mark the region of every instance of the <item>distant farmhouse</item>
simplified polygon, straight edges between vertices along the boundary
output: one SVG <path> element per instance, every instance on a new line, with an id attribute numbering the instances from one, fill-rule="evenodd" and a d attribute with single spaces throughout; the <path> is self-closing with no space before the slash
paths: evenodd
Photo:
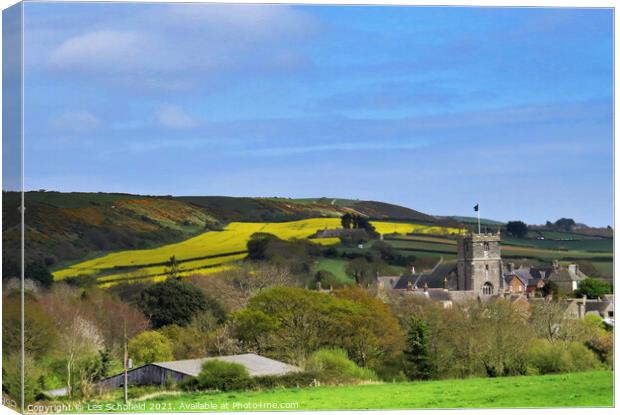
<path id="1" fill-rule="evenodd" d="M 576 289 L 579 282 L 588 277 L 574 264 L 563 267 L 556 262 L 551 266 L 515 268 L 513 263 L 504 264 L 501 257 L 499 230 L 497 233 L 472 233 L 459 236 L 457 242 L 457 260 L 449 262 L 440 261 L 432 270 L 408 275 L 396 276 L 377 276 L 378 289 L 391 289 L 425 293 L 429 297 L 438 297 L 452 299 L 479 298 L 497 295 L 531 295 L 545 286 L 549 281 L 553 281 L 563 292 L 570 292 Z"/>

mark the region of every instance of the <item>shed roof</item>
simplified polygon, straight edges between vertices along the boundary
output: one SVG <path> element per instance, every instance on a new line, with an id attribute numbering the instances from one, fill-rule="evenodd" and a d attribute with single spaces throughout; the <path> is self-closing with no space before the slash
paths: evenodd
<path id="1" fill-rule="evenodd" d="M 200 372 L 204 362 L 210 360 L 219 360 L 233 363 L 237 363 L 245 366 L 251 376 L 281 375 L 301 370 L 295 366 L 254 354 L 249 353 L 245 354 L 213 357 L 194 359 L 152 363 L 152 365 L 161 367 L 191 376 L 197 376 Z"/>

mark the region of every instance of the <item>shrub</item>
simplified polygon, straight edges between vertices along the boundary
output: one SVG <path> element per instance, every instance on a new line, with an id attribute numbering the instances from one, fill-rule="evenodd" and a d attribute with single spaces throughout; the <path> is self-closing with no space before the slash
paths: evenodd
<path id="1" fill-rule="evenodd" d="M 538 339 L 532 342 L 531 347 L 527 354 L 527 360 L 530 368 L 540 374 L 584 371 L 597 369 L 601 366 L 600 362 L 595 353 L 582 344 L 577 342 L 561 342 L 551 343 L 545 340 Z"/>
<path id="2" fill-rule="evenodd" d="M 198 389 L 205 390 L 218 390 L 222 391 L 241 390 L 249 388 L 252 384 L 251 379 L 247 370 L 243 365 L 214 359 L 215 360 L 207 360 L 202 366 L 202 370 L 196 379 L 197 381 L 196 385 Z"/>
<path id="3" fill-rule="evenodd" d="M 529 364 L 537 373 L 542 374 L 568 372 L 569 368 L 564 358 L 563 360 L 563 354 L 560 348 L 556 348 L 553 344 L 545 340 L 538 339 L 533 341 L 530 348 L 527 353 L 527 360 Z"/>
<path id="4" fill-rule="evenodd" d="M 253 378 L 253 387 L 260 389 L 288 388 L 299 387 L 307 387 L 312 385 L 318 377 L 317 374 L 309 372 L 291 372 L 284 375 L 276 376 L 262 376 Z"/>
<path id="5" fill-rule="evenodd" d="M 319 380 L 323 382 L 332 384 L 353 383 L 359 381 L 377 380 L 375 372 L 367 368 L 362 368 L 349 359 L 345 351 L 341 349 L 320 349 L 312 354 L 306 362 L 305 370 L 317 374 Z"/>
<path id="6" fill-rule="evenodd" d="M 196 391 L 200 389 L 198 383 L 198 381 L 196 377 L 188 377 L 178 382 L 177 385 L 181 390 L 188 391 Z"/>
<path id="7" fill-rule="evenodd" d="M 572 342 L 567 345 L 565 353 L 566 359 L 568 360 L 570 367 L 570 371 L 576 371 L 574 372 L 583 371 L 595 370 L 601 367 L 601 362 L 593 351 L 587 348 L 584 344 L 576 342 Z"/>

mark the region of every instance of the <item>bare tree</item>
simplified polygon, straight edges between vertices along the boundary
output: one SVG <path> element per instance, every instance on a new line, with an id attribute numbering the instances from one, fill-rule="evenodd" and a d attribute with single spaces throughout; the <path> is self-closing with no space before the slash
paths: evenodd
<path id="1" fill-rule="evenodd" d="M 72 374 L 74 373 L 76 362 L 81 359 L 85 359 L 97 354 L 103 347 L 104 341 L 99 330 L 91 321 L 87 320 L 80 315 L 79 310 L 76 310 L 70 318 L 63 324 L 59 327 L 60 335 L 60 346 L 66 358 L 66 376 L 67 392 L 70 397 L 72 393 Z"/>

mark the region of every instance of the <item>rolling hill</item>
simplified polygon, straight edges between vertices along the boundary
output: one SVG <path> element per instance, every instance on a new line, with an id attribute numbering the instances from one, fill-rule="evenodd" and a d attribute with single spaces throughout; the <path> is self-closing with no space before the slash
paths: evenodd
<path id="1" fill-rule="evenodd" d="M 304 199 L 207 196 L 157 196 L 111 193 L 67 193 L 38 191 L 25 193 L 26 207 L 26 262 L 41 261 L 59 278 L 78 275 L 95 275 L 99 283 L 113 282 L 120 278 L 156 278 L 163 274 L 171 256 L 177 256 L 181 272 L 217 270 L 245 257 L 245 244 L 252 232 L 267 230 L 283 238 L 308 236 L 317 230 L 339 227 L 339 216 L 347 212 L 364 215 L 370 218 L 379 233 L 388 235 L 385 240 L 401 253 L 431 260 L 450 259 L 455 256 L 454 232 L 446 230 L 470 227 L 472 218 L 458 217 L 437 217 L 404 207 L 381 202 L 331 198 L 310 198 Z M 613 237 L 596 235 L 586 232 L 550 232 L 534 227 L 526 238 L 518 239 L 502 235 L 502 249 L 505 259 L 544 262 L 555 260 L 563 262 L 584 260 L 591 261 L 603 277 L 610 278 L 613 274 Z M 17 256 L 20 237 L 19 192 L 3 192 L 3 261 L 10 261 Z M 502 222 L 485 220 L 485 226 L 498 227 Z M 120 255 L 131 255 L 131 260 L 120 261 L 112 260 Z M 148 260 L 137 263 L 142 254 L 150 256 Z M 302 223 L 311 224 L 304 230 Z"/>
<path id="2" fill-rule="evenodd" d="M 47 266 L 56 269 L 76 261 L 100 256 L 109 252 L 133 249 L 147 249 L 182 241 L 207 231 L 224 229 L 230 222 L 284 222 L 315 218 L 336 218 L 347 212 L 359 213 L 378 220 L 412 221 L 436 226 L 460 226 L 457 221 L 448 222 L 408 208 L 380 202 L 325 198 L 311 199 L 264 198 L 210 196 L 156 196 L 115 193 L 65 193 L 49 191 L 25 192 L 26 212 L 26 262 L 44 261 Z M 19 249 L 19 235 L 20 217 L 19 212 L 20 194 L 16 192 L 3 192 L 3 237 L 5 262 L 16 255 Z"/>

